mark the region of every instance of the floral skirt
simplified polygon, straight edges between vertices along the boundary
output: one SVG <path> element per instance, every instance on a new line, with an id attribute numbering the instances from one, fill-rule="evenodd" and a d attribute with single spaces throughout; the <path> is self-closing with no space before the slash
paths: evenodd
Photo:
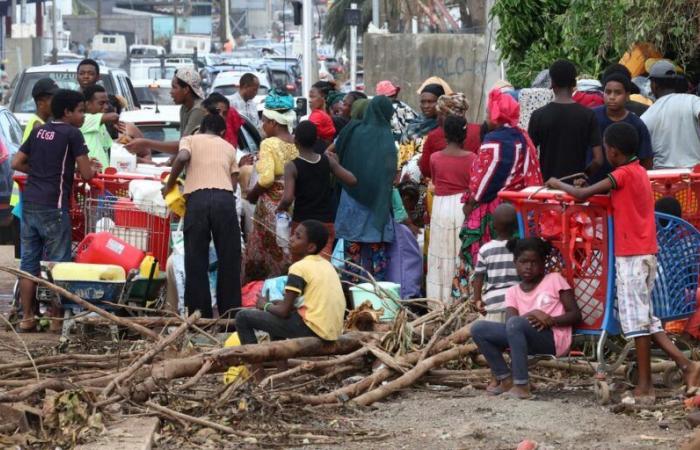
<path id="1" fill-rule="evenodd" d="M 387 267 L 389 262 L 386 243 L 368 243 L 344 241 L 344 257 L 346 261 L 344 268 L 345 270 L 340 277 L 344 280 L 354 284 L 366 282 L 368 272 L 377 281 L 385 281 Z"/>
<path id="2" fill-rule="evenodd" d="M 286 274 L 291 261 L 291 257 L 282 250 L 277 244 L 275 232 L 276 226 L 276 209 L 282 197 L 284 190 L 284 184 L 276 180 L 272 186 L 261 195 L 256 203 L 253 218 L 253 229 L 249 236 L 246 244 L 245 265 L 245 282 L 268 279 Z"/>

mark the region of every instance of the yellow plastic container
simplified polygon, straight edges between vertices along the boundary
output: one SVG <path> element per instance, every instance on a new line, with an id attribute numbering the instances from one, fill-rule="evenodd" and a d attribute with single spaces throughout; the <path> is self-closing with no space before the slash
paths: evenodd
<path id="1" fill-rule="evenodd" d="M 181 217 L 184 217 L 186 208 L 186 201 L 180 189 L 181 184 L 178 180 L 178 183 L 166 195 L 164 199 L 167 206 L 172 212 Z M 167 177 L 166 179 L 163 181 L 167 181 Z M 169 173 L 168 177 L 171 175 Z"/>
<path id="2" fill-rule="evenodd" d="M 153 279 L 158 278 L 160 273 L 157 261 L 156 260 L 152 253 L 147 253 L 141 263 L 139 268 L 140 272 L 139 274 L 141 278 L 149 278 L 152 269 L 154 268 Z"/>
<path id="3" fill-rule="evenodd" d="M 240 378 L 247 379 L 250 375 L 247 369 L 243 364 L 238 366 L 231 366 L 224 374 L 223 380 L 224 384 L 228 384 L 232 383 Z M 224 347 L 235 347 L 241 345 L 240 339 L 237 333 L 233 332 L 227 339 L 224 344 Z"/>
<path id="4" fill-rule="evenodd" d="M 104 281 L 121 282 L 125 281 L 126 277 L 125 271 L 121 266 L 102 264 L 91 264 L 67 262 L 65 263 L 56 263 L 51 270 L 53 279 L 59 281 Z"/>

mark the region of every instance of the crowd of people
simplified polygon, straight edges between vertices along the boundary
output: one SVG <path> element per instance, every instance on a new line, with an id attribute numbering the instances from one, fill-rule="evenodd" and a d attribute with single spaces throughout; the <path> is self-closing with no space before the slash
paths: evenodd
<path id="1" fill-rule="evenodd" d="M 551 246 L 540 238 L 517 239 L 516 210 L 501 201 L 498 192 L 545 185 L 581 198 L 610 192 L 614 211 L 618 306 L 624 335 L 635 339 L 640 378 L 632 400 L 646 402 L 654 396 L 649 373 L 649 346 L 652 339 L 676 361 L 690 387 L 700 383 L 700 367 L 678 351 L 664 333 L 650 306 L 650 291 L 655 272 L 656 241 L 653 198 L 646 169 L 691 167 L 700 163 L 700 97 L 683 92 L 676 66 L 661 59 L 648 70 L 654 101 L 634 102 L 631 73 L 622 65 L 610 66 L 598 80 L 578 80 L 575 66 L 565 59 L 554 62 L 544 76 L 548 81 L 520 90 L 501 80 L 488 91 L 485 122 L 469 123 L 469 99 L 438 78 L 427 79 L 418 92 L 419 113 L 399 99 L 401 88 L 389 80 L 378 82 L 373 99 L 358 91 L 341 95 L 329 81 L 317 82 L 308 94 L 311 112 L 306 120 L 297 120 L 295 99 L 283 92 L 271 90 L 259 117 L 253 99 L 260 83 L 252 73 L 241 77 L 240 90 L 231 99 L 215 93 L 205 98 L 196 70 L 179 69 L 172 80 L 171 96 L 180 109 L 181 140 L 169 142 L 146 140 L 109 108 L 119 106 L 98 83 L 100 67 L 87 59 L 77 69 L 81 92 L 58 90 L 53 80 L 40 80 L 32 92 L 38 108 L 12 166 L 29 174 L 22 205 L 22 269 L 38 276 L 41 254 L 57 261 L 70 259 L 70 228 L 65 226 L 67 204 L 76 163 L 85 180 L 106 165 L 112 137 L 127 136 L 127 149 L 147 161 L 154 150 L 172 155 L 172 170 L 163 194 L 177 188 L 177 178 L 185 174 L 186 213 L 184 217 L 184 293 L 170 282 L 168 308 L 199 312 L 208 317 L 232 315 L 242 344 L 256 343 L 255 331 L 265 331 L 274 339 L 309 336 L 335 341 L 342 332 L 344 312 L 350 304 L 348 287 L 369 278 L 385 282 L 398 267 L 403 289 L 413 284 L 430 299 L 448 304 L 472 300 L 484 318 L 472 327 L 473 338 L 494 373 L 488 393 L 529 399 L 528 354 L 567 355 L 573 327 L 581 318 L 571 285 L 559 274 L 544 271 Z M 249 284 L 286 276 L 281 298 L 272 299 L 263 290 L 250 309 L 241 309 Z M 242 156 L 236 151 L 243 117 L 264 135 L 258 153 Z M 23 331 L 35 328 L 32 282 L 22 281 Z M 405 260 L 391 255 L 413 251 L 425 256 L 425 270 L 401 266 Z M 215 288 L 210 290 L 211 253 L 218 262 Z M 510 348 L 510 367 L 502 357 L 504 349 Z M 593 83 L 600 90 L 578 89 Z"/>

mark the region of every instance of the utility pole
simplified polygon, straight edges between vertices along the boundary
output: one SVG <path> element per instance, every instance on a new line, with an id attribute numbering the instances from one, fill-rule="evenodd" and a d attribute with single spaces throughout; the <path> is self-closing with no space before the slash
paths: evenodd
<path id="1" fill-rule="evenodd" d="M 101 33 L 102 25 L 102 0 L 97 0 L 97 5 L 96 3 L 97 12 L 96 10 L 97 17 L 96 30 L 98 34 Z"/>
<path id="2" fill-rule="evenodd" d="M 178 20 L 178 11 L 177 7 L 178 5 L 178 1 L 176 0 L 172 0 L 173 4 L 173 35 L 177 34 Z"/>
<path id="3" fill-rule="evenodd" d="M 20 15 L 20 23 L 23 24 L 27 23 L 27 1 L 25 0 L 21 0 Z"/>
<path id="4" fill-rule="evenodd" d="M 351 60 L 350 65 L 350 74 L 351 90 L 356 91 L 357 70 L 357 26 L 354 22 L 350 27 L 350 56 Z M 357 3 L 352 3 L 350 7 L 351 10 L 357 10 Z"/>
<path id="5" fill-rule="evenodd" d="M 57 56 L 58 52 L 57 43 L 57 0 L 52 0 L 52 12 L 51 16 L 52 24 L 52 46 L 53 46 L 51 54 L 52 54 L 52 64 L 57 64 Z"/>
<path id="6" fill-rule="evenodd" d="M 302 37 L 303 51 L 302 82 L 303 96 L 307 96 L 313 82 L 313 69 L 314 63 L 313 58 L 316 56 L 312 54 L 313 22 L 313 4 L 312 0 L 302 0 Z"/>
<path id="7" fill-rule="evenodd" d="M 372 0 L 372 23 L 378 28 L 380 28 L 380 4 L 379 0 Z"/>
<path id="8" fill-rule="evenodd" d="M 221 7 L 220 16 L 220 39 L 223 45 L 229 40 L 229 12 L 229 0 L 221 0 L 220 9 Z"/>

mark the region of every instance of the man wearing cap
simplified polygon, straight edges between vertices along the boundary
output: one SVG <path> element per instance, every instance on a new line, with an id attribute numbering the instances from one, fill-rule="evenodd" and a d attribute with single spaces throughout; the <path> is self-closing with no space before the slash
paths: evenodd
<path id="1" fill-rule="evenodd" d="M 641 117 L 650 132 L 654 157 L 654 169 L 673 168 L 688 168 L 700 163 L 700 98 L 694 95 L 676 92 L 678 77 L 675 66 L 669 60 L 660 60 L 651 67 L 649 74 L 652 91 L 657 100 Z"/>
<path id="2" fill-rule="evenodd" d="M 54 80 L 50 78 L 43 78 L 38 80 L 32 89 L 31 94 L 36 106 L 36 113 L 31 115 L 25 127 L 22 140 L 22 143 L 27 140 L 30 134 L 33 129 L 46 123 L 51 116 L 51 100 L 53 96 L 58 89 L 58 86 Z"/>
<path id="3" fill-rule="evenodd" d="M 177 70 L 171 84 L 171 96 L 175 104 L 180 105 L 180 128 L 181 138 L 194 134 L 198 129 L 206 113 L 200 105 L 204 97 L 204 93 L 201 87 L 201 77 L 194 68 L 182 68 Z M 179 141 L 162 142 L 143 138 L 138 138 L 125 145 L 125 148 L 131 152 L 143 157 L 148 156 L 151 150 L 174 154 L 179 151 Z"/>
<path id="4" fill-rule="evenodd" d="M 405 131 L 409 122 L 416 119 L 417 115 L 415 111 L 408 105 L 397 98 L 401 88 L 397 86 L 392 82 L 388 80 L 384 80 L 379 82 L 376 86 L 375 91 L 377 95 L 387 96 L 391 100 L 394 111 L 391 122 L 392 130 L 396 141 L 398 141 Z"/>

